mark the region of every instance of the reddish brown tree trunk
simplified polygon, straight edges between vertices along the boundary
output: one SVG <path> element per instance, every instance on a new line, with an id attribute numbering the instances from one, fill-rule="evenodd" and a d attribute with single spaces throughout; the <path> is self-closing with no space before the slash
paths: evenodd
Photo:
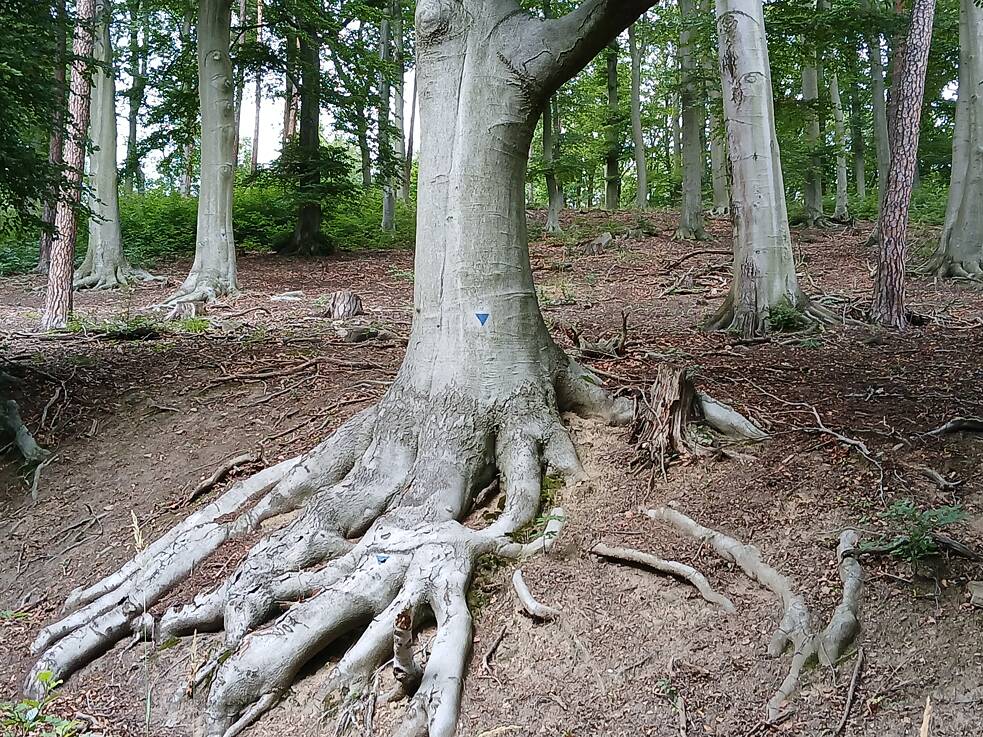
<path id="1" fill-rule="evenodd" d="M 49 142 L 49 162 L 56 171 L 62 165 L 64 138 L 64 108 L 64 87 L 66 79 L 65 67 L 66 63 L 66 38 L 64 25 L 66 21 L 66 0 L 59 0 L 56 6 L 56 20 L 58 39 L 57 56 L 54 77 L 59 101 L 56 105 Z M 42 274 L 47 274 L 49 269 L 54 230 L 58 192 L 56 187 L 44 204 L 42 219 L 43 223 L 39 247 L 39 258 L 36 272 Z"/>
<path id="2" fill-rule="evenodd" d="M 94 43 L 94 30 L 95 0 L 78 0 L 76 7 L 77 17 L 73 40 L 73 57 L 68 102 L 67 124 L 64 149 L 64 161 L 66 168 L 64 190 L 56 205 L 55 225 L 56 239 L 52 242 L 48 283 L 41 326 L 46 329 L 65 327 L 72 310 L 73 278 L 77 229 L 76 209 L 80 201 L 90 108 L 90 72 Z"/>
<path id="3" fill-rule="evenodd" d="M 906 242 L 910 201 L 917 161 L 921 113 L 936 0 L 914 0 L 907 36 L 896 52 L 897 58 L 890 123 L 891 160 L 884 203 L 879 220 L 879 244 L 872 313 L 875 322 L 900 329 L 906 328 L 905 293 Z"/>

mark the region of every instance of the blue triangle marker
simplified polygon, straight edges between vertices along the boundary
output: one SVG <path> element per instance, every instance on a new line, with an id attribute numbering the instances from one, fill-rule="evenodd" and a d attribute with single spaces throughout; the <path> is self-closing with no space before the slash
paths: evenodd
<path id="1" fill-rule="evenodd" d="M 490 313 L 476 313 L 476 316 L 481 325 L 484 326 L 490 317 Z"/>

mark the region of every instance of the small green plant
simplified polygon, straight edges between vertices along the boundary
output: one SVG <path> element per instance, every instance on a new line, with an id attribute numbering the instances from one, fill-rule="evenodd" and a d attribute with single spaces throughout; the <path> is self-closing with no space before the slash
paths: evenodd
<path id="1" fill-rule="evenodd" d="M 480 557 L 476 564 L 472 583 L 467 594 L 467 602 L 472 615 L 476 616 L 489 602 L 492 595 L 502 586 L 494 581 L 497 573 L 508 564 L 508 560 L 493 554 L 489 554 Z"/>
<path id="2" fill-rule="evenodd" d="M 807 338 L 798 342 L 798 346 L 802 348 L 813 349 L 817 349 L 821 348 L 823 344 L 819 339 L 815 338 Z"/>
<path id="3" fill-rule="evenodd" d="M 532 521 L 515 532 L 511 536 L 514 541 L 524 544 L 532 541 L 541 536 L 544 532 L 548 523 L 555 518 L 549 512 L 559 504 L 559 496 L 564 484 L 562 477 L 549 475 L 545 477 L 542 482 L 540 500 L 540 507 L 541 514 Z"/>
<path id="4" fill-rule="evenodd" d="M 202 334 L 207 332 L 212 325 L 206 318 L 200 317 L 190 317 L 185 319 L 176 320 L 168 324 L 168 327 L 171 331 L 192 334 Z"/>
<path id="5" fill-rule="evenodd" d="M 51 708 L 58 697 L 57 689 L 61 684 L 50 671 L 43 671 L 36 677 L 42 688 L 42 696 L 38 699 L 24 699 L 18 702 L 0 702 L 0 726 L 4 737 L 25 737 L 29 734 L 33 737 L 73 737 L 79 734 L 81 725 L 78 721 L 66 719 L 53 712 Z"/>
<path id="6" fill-rule="evenodd" d="M 13 610 L 0 610 L 0 621 L 15 621 L 27 619 L 29 618 L 29 614 L 25 612 Z"/>
<path id="7" fill-rule="evenodd" d="M 800 310 L 786 300 L 784 300 L 770 307 L 768 318 L 771 329 L 780 332 L 790 332 L 801 328 L 805 322 L 805 318 Z"/>
<path id="8" fill-rule="evenodd" d="M 860 552 L 877 553 L 887 553 L 893 557 L 913 563 L 938 554 L 939 550 L 933 534 L 943 528 L 966 519 L 966 513 L 960 505 L 947 505 L 920 511 L 911 499 L 897 500 L 885 511 L 879 514 L 880 519 L 887 525 L 888 531 L 875 540 L 861 543 Z"/>
<path id="9" fill-rule="evenodd" d="M 414 282 L 415 275 L 413 270 L 403 269 L 393 267 L 388 270 L 390 275 L 395 278 L 402 281 L 406 281 L 410 283 Z"/>

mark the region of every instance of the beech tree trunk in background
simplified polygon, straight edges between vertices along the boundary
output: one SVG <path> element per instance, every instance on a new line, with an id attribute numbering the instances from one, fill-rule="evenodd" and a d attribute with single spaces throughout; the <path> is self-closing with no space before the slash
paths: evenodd
<path id="1" fill-rule="evenodd" d="M 618 59 L 619 47 L 616 39 L 608 47 L 606 56 L 607 68 L 608 123 L 605 130 L 606 135 L 605 196 L 605 209 L 616 210 L 620 207 L 621 184 L 620 155 L 621 143 L 620 126 Z"/>
<path id="2" fill-rule="evenodd" d="M 703 173 L 705 168 L 704 149 L 704 131 L 706 123 L 706 100 L 704 88 L 699 79 L 699 65 L 694 46 L 694 34 L 690 25 L 697 17 L 697 0 L 678 0 L 682 24 L 679 47 L 681 116 L 682 120 L 681 140 L 682 156 L 682 193 L 679 223 L 675 233 L 675 238 L 704 240 L 708 237 L 705 232 L 702 197 L 703 191 Z"/>
<path id="3" fill-rule="evenodd" d="M 254 94 L 255 98 L 254 123 L 250 167 L 250 171 L 253 175 L 257 172 L 258 166 L 259 141 L 261 130 L 262 88 L 263 77 L 261 72 L 257 72 L 255 80 Z M 258 43 L 262 41 L 263 23 L 263 0 L 256 0 L 257 24 L 256 34 Z"/>
<path id="4" fill-rule="evenodd" d="M 776 134 L 770 66 L 761 0 L 715 0 L 725 116 L 732 173 L 731 207 L 733 220 L 734 268 L 731 290 L 724 304 L 708 323 L 708 329 L 733 329 L 745 336 L 761 335 L 770 329 L 770 314 L 777 306 L 806 310 L 809 305 L 797 282 L 790 236 L 780 155 Z"/>
<path id="5" fill-rule="evenodd" d="M 406 155 L 404 161 L 404 166 L 403 179 L 405 184 L 403 192 L 403 199 L 406 204 L 410 203 L 411 199 L 414 150 L 414 141 L 416 122 L 417 97 L 418 91 L 416 71 L 414 69 L 413 82 L 413 86 L 411 95 L 410 116 L 406 141 Z"/>
<path id="6" fill-rule="evenodd" d="M 823 202 L 821 139 L 821 129 L 819 113 L 819 90 L 816 46 L 809 44 L 806 49 L 802 73 L 802 98 L 805 109 L 805 143 L 810 152 L 809 163 L 805 176 L 804 195 L 804 218 L 807 225 L 812 226 L 822 222 L 824 217 Z"/>
<path id="7" fill-rule="evenodd" d="M 320 111 L 321 95 L 320 72 L 320 44 L 317 29 L 312 25 L 305 25 L 299 34 L 300 44 L 299 60 L 302 74 L 300 89 L 300 164 L 302 168 L 299 184 L 300 202 L 297 221 L 290 248 L 291 252 L 309 255 L 329 253 L 332 245 L 321 235 L 321 222 L 322 214 L 320 184 Z"/>
<path id="8" fill-rule="evenodd" d="M 233 160 L 238 168 L 239 161 L 243 99 L 246 80 L 244 70 L 241 64 L 233 72 L 234 102 L 234 145 Z M 237 20 L 240 29 L 244 29 L 248 21 L 247 16 L 247 0 L 239 0 Z M 245 41 L 245 35 L 240 33 L 238 37 L 237 46 L 241 48 Z"/>
<path id="9" fill-rule="evenodd" d="M 297 36 L 288 32 L 285 36 L 285 57 L 286 61 L 284 109 L 281 146 L 285 145 L 297 134 L 297 114 L 299 103 L 297 87 L 294 83 L 297 72 Z"/>
<path id="10" fill-rule="evenodd" d="M 830 95 L 833 114 L 836 151 L 836 198 L 833 219 L 839 222 L 846 222 L 849 218 L 848 195 L 847 142 L 844 112 L 839 88 L 838 77 L 834 72 L 830 78 Z"/>
<path id="11" fill-rule="evenodd" d="M 197 33 L 198 79 L 201 119 L 200 183 L 195 258 L 190 273 L 179 290 L 167 300 L 169 304 L 194 301 L 208 301 L 237 292 L 237 272 L 232 221 L 236 137 L 234 111 L 233 76 L 230 56 L 231 0 L 200 0 Z"/>
<path id="12" fill-rule="evenodd" d="M 146 279 L 150 276 L 143 271 L 132 269 L 123 252 L 120 222 L 118 191 L 116 93 L 114 60 L 111 34 L 112 2 L 97 0 L 95 12 L 94 65 L 92 76 L 90 115 L 90 137 L 94 148 L 90 156 L 90 184 L 92 192 L 90 207 L 93 214 L 89 221 L 89 240 L 85 258 L 74 276 L 75 288 L 116 288 L 137 279 Z"/>
<path id="13" fill-rule="evenodd" d="M 45 329 L 64 328 L 72 312 L 73 296 L 73 273 L 77 231 L 76 210 L 81 200 L 82 184 L 90 109 L 90 73 L 94 43 L 93 28 L 95 13 L 95 0 L 76 0 L 76 26 L 73 34 L 71 76 L 68 97 L 67 123 L 64 150 L 64 163 L 66 167 L 64 189 L 56 204 L 55 229 L 56 237 L 52 244 L 50 262 L 41 327 Z"/>
<path id="14" fill-rule="evenodd" d="M 59 103 L 55 108 L 49 140 L 48 161 L 54 167 L 61 167 L 63 159 L 65 111 L 64 110 L 67 55 L 66 40 L 68 23 L 65 0 L 58 0 L 55 6 L 55 16 L 54 21 L 58 30 L 57 57 L 54 67 L 54 76 L 55 86 L 59 96 Z M 39 246 L 39 257 L 36 273 L 47 274 L 49 269 L 52 245 L 55 234 L 55 223 L 58 195 L 57 185 L 44 203 L 42 218 L 43 226 L 41 232 Z"/>
<path id="15" fill-rule="evenodd" d="M 554 128 L 554 111 L 555 97 L 546 101 L 542 118 L 543 134 L 542 142 L 543 148 L 543 162 L 548 198 L 548 204 L 545 230 L 549 233 L 557 233 L 561 232 L 559 216 L 563 203 L 563 197 L 556 174 L 555 165 L 555 144 L 556 132 Z"/>
<path id="16" fill-rule="evenodd" d="M 878 183 L 878 197 L 879 207 L 883 207 L 889 171 L 891 151 L 890 146 L 887 113 L 884 63 L 880 33 L 869 33 L 867 37 L 867 47 L 871 73 L 872 110 L 873 114 L 873 129 L 876 152 Z M 864 12 L 871 12 L 870 0 L 860 0 L 861 8 Z"/>
<path id="17" fill-rule="evenodd" d="M 147 81 L 147 39 L 141 45 L 140 36 L 141 29 L 146 30 L 145 13 L 140 0 L 129 0 L 129 66 L 128 71 L 131 78 L 131 87 L 127 93 L 128 109 L 128 130 L 124 168 L 124 187 L 127 193 L 132 193 L 136 187 L 143 188 L 143 176 L 138 141 L 139 114 L 143 105 Z"/>
<path id="18" fill-rule="evenodd" d="M 960 15 L 960 49 L 959 88 L 953 144 L 952 165 L 948 204 L 940 243 L 929 267 L 940 276 L 983 280 L 983 9 L 972 0 L 961 0 Z"/>
<path id="19" fill-rule="evenodd" d="M 724 136 L 721 132 L 724 127 L 718 119 L 715 112 L 716 104 L 713 98 L 720 99 L 719 91 L 714 90 L 711 94 L 711 104 L 709 116 L 710 142 L 709 148 L 710 153 L 713 199 L 712 214 L 717 217 L 730 215 L 730 195 L 728 178 L 727 155 Z"/>
<path id="20" fill-rule="evenodd" d="M 633 141 L 637 182 L 636 207 L 640 210 L 648 210 L 648 175 L 646 145 L 644 135 L 641 112 L 641 88 L 642 50 L 638 43 L 635 30 L 638 24 L 633 24 L 629 29 L 628 34 L 632 68 L 631 77 L 631 114 Z"/>
<path id="21" fill-rule="evenodd" d="M 405 200 L 408 196 L 408 179 L 404 178 L 406 157 L 405 122 L 405 69 L 403 7 L 402 0 L 392 0 L 391 11 L 392 16 L 393 60 L 397 73 L 396 83 L 394 88 L 393 127 L 395 143 L 394 156 L 395 172 L 395 197 Z"/>
<path id="22" fill-rule="evenodd" d="M 850 110 L 851 148 L 853 156 L 854 168 L 855 190 L 858 198 L 865 199 L 867 195 L 866 182 L 866 146 L 863 129 L 861 103 L 859 93 L 855 91 L 850 94 Z"/>
<path id="23" fill-rule="evenodd" d="M 378 115 L 378 132 L 380 175 L 383 193 L 381 229 L 386 232 L 395 232 L 395 194 L 391 174 L 388 170 L 392 165 L 393 152 L 391 143 L 390 128 L 392 93 L 388 66 L 392 59 L 391 18 L 387 15 L 380 23 L 380 58 L 383 63 L 380 84 L 380 99 Z"/>
<path id="24" fill-rule="evenodd" d="M 914 0 L 911 10 L 909 27 L 901 48 L 897 49 L 896 77 L 893 84 L 894 97 L 891 136 L 891 162 L 884 202 L 878 223 L 879 244 L 872 310 L 872 317 L 877 323 L 901 329 L 907 326 L 905 302 L 906 241 L 909 208 L 916 165 L 925 82 L 935 9 L 935 0 Z"/>
<path id="25" fill-rule="evenodd" d="M 562 410 L 624 423 L 632 416 L 631 402 L 615 400 L 553 342 L 538 305 L 529 256 L 523 192 L 529 149 L 544 102 L 650 5 L 649 0 L 588 0 L 563 18 L 547 21 L 516 12 L 514 3 L 495 0 L 418 0 L 417 8 L 422 144 L 417 242 L 413 323 L 402 367 L 386 394 L 303 457 L 285 460 L 239 483 L 141 551 L 118 572 L 70 596 L 68 616 L 42 631 L 33 647 L 40 655 L 25 684 L 29 693 L 38 694 L 37 674 L 47 670 L 62 679 L 144 626 L 144 615 L 227 540 L 263 529 L 262 536 L 222 585 L 160 615 L 154 632 L 162 638 L 225 630 L 225 641 L 209 665 L 203 716 L 206 737 L 238 734 L 279 701 L 305 666 L 330 646 L 351 642 L 322 690 L 328 704 L 357 705 L 365 697 L 381 664 L 393 657 L 394 625 L 424 608 L 432 613 L 437 627 L 419 683 L 406 708 L 400 735 L 454 737 L 473 634 L 466 594 L 479 557 L 490 553 L 516 560 L 532 552 L 510 538 L 542 514 L 543 472 L 561 475 L 571 486 L 584 477 L 572 438 L 561 422 Z M 462 524 L 481 489 L 500 476 L 506 499 L 500 516 L 480 531 Z"/>

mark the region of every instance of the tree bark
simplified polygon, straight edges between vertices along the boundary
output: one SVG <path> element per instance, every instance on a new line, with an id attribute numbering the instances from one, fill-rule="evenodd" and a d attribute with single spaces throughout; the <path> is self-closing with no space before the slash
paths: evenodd
<path id="1" fill-rule="evenodd" d="M 250 173 L 257 174 L 259 160 L 259 141 L 261 130 L 262 92 L 263 72 L 258 71 L 255 78 L 254 94 L 255 98 L 254 123 L 250 167 Z M 263 0 L 256 0 L 257 24 L 256 36 L 258 41 L 262 41 L 263 25 Z"/>
<path id="2" fill-rule="evenodd" d="M 322 211 L 320 189 L 320 104 L 321 100 L 320 79 L 320 43 L 317 29 L 311 24 L 304 27 L 299 35 L 300 43 L 299 58 L 302 76 L 300 94 L 301 103 L 300 114 L 300 135 L 299 139 L 302 169 L 299 182 L 300 202 L 297 222 L 291 244 L 291 252 L 309 255 L 330 254 L 331 244 L 321 235 L 321 221 Z"/>
<path id="3" fill-rule="evenodd" d="M 722 307 L 709 321 L 707 328 L 733 330 L 745 336 L 765 334 L 769 329 L 772 312 L 778 307 L 805 311 L 809 302 L 798 286 L 791 244 L 780 155 L 776 136 L 771 75 L 761 0 L 716 0 L 718 43 L 728 144 L 733 179 L 731 198 L 734 250 L 733 280 L 730 293 Z"/>
<path id="4" fill-rule="evenodd" d="M 940 242 L 930 266 L 931 270 L 940 276 L 983 280 L 983 9 L 972 0 L 961 0 L 960 13 L 960 46 L 959 91 L 953 140 L 952 167 L 947 210 Z"/>
<path id="5" fill-rule="evenodd" d="M 281 146 L 285 146 L 297 134 L 297 112 L 299 105 L 298 92 L 294 81 L 297 70 L 297 36 L 288 32 L 285 36 L 285 45 L 286 49 L 285 56 L 286 62 L 284 108 Z"/>
<path id="6" fill-rule="evenodd" d="M 382 216 L 381 229 L 385 232 L 395 232 L 395 192 L 391 174 L 388 170 L 393 164 L 393 152 L 390 133 L 392 98 L 389 64 L 392 60 L 392 47 L 391 18 L 388 14 L 380 23 L 380 47 L 379 51 L 382 67 L 380 86 L 380 101 L 378 115 L 378 131 L 380 176 L 382 183 Z"/>
<path id="7" fill-rule="evenodd" d="M 830 95 L 833 114 L 836 151 L 836 195 L 833 219 L 839 222 L 844 222 L 849 219 L 848 190 L 847 143 L 845 121 L 837 74 L 833 73 L 830 78 Z"/>
<path id="8" fill-rule="evenodd" d="M 703 175 L 705 167 L 704 152 L 704 131 L 706 123 L 706 103 L 705 90 L 699 79 L 699 64 L 694 46 L 695 40 L 691 25 L 697 18 L 698 8 L 696 0 L 679 0 L 681 23 L 679 50 L 681 114 L 682 120 L 681 141 L 682 163 L 682 193 L 679 223 L 675 233 L 675 238 L 693 240 L 705 240 L 703 205 Z"/>
<path id="9" fill-rule="evenodd" d="M 55 16 L 54 20 L 58 35 L 56 57 L 54 68 L 54 80 L 59 102 L 55 108 L 49 139 L 48 159 L 53 168 L 60 169 L 63 162 L 65 111 L 66 96 L 65 91 L 67 55 L 67 16 L 65 0 L 58 0 L 55 6 Z M 55 218 L 59 191 L 56 185 L 43 205 L 42 224 L 39 246 L 39 257 L 36 273 L 47 275 L 49 270 L 52 244 L 55 236 Z"/>
<path id="10" fill-rule="evenodd" d="M 647 156 L 641 112 L 641 93 L 642 59 L 643 51 L 636 38 L 637 23 L 630 26 L 628 35 L 632 67 L 631 80 L 631 114 L 635 163 L 637 181 L 636 208 L 643 211 L 648 209 L 649 199 L 648 171 Z"/>
<path id="11" fill-rule="evenodd" d="M 872 311 L 874 322 L 904 330 L 907 324 L 905 300 L 906 241 L 909 209 L 917 157 L 923 99 L 935 8 L 935 0 L 914 0 L 911 11 L 909 27 L 901 48 L 896 49 L 896 76 L 893 82 L 894 105 L 891 135 L 891 163 L 888 174 L 888 185 L 878 225 L 879 242 Z"/>
<path id="12" fill-rule="evenodd" d="M 415 69 L 414 71 L 411 98 L 410 117 L 407 134 L 403 176 L 405 185 L 403 192 L 403 199 L 408 205 L 411 201 L 412 178 L 414 151 L 414 143 L 416 120 L 417 97 L 418 93 L 417 79 Z M 366 186 L 371 186 L 371 174 L 369 174 L 369 181 Z"/>
<path id="13" fill-rule="evenodd" d="M 149 278 L 145 271 L 133 270 L 123 252 L 118 193 L 116 93 L 114 61 L 111 32 L 112 3 L 97 0 L 95 14 L 94 60 L 96 64 L 92 76 L 90 115 L 90 138 L 94 147 L 90 157 L 90 181 L 91 191 L 88 247 L 83 262 L 74 275 L 75 288 L 117 288 L 137 279 Z"/>
<path id="14" fill-rule="evenodd" d="M 614 41 L 608 47 L 606 55 L 607 77 L 608 122 L 605 130 L 606 138 L 605 191 L 605 208 L 609 210 L 617 210 L 620 206 L 621 184 L 620 156 L 621 150 L 618 61 L 619 49 L 618 42 Z"/>
<path id="15" fill-rule="evenodd" d="M 393 45 L 393 60 L 397 74 L 396 82 L 394 87 L 393 128 L 395 141 L 394 162 L 396 167 L 395 184 L 395 196 L 406 201 L 408 197 L 408 179 L 404 177 L 406 157 L 405 122 L 405 68 L 403 6 L 402 0 L 393 0 L 391 5 Z"/>
<path id="16" fill-rule="evenodd" d="M 90 109 L 90 73 L 94 43 L 93 24 L 95 13 L 95 0 L 76 0 L 76 26 L 73 34 L 71 76 L 68 98 L 68 108 L 64 155 L 66 170 L 63 192 L 56 205 L 55 227 L 56 237 L 52 244 L 50 264 L 41 327 L 45 329 L 63 328 L 67 325 L 73 307 L 73 272 L 77 233 L 76 210 L 81 201 L 82 184 Z"/>
<path id="17" fill-rule="evenodd" d="M 145 12 L 141 5 L 141 0 L 129 0 L 129 74 L 131 78 L 131 87 L 127 93 L 128 107 L 128 130 L 124 171 L 124 188 L 127 193 L 132 193 L 136 187 L 143 187 L 143 176 L 138 142 L 139 116 L 144 100 L 147 81 L 147 39 L 141 45 L 140 36 L 141 28 L 146 33 Z"/>
<path id="18" fill-rule="evenodd" d="M 864 133 L 859 92 L 855 91 L 850 94 L 850 135 L 854 166 L 855 191 L 859 199 L 863 200 L 867 197 L 866 180 L 866 146 Z"/>
<path id="19" fill-rule="evenodd" d="M 808 167 L 805 173 L 804 196 L 804 218 L 807 225 L 812 226 L 822 222 L 824 217 L 822 171 L 823 165 L 821 150 L 821 129 L 819 111 L 819 77 L 816 46 L 808 43 L 805 52 L 805 60 L 802 71 L 802 98 L 805 109 L 805 142 L 810 154 Z"/>
<path id="20" fill-rule="evenodd" d="M 238 169 L 241 138 L 241 127 L 243 100 L 246 80 L 244 70 L 241 63 L 233 71 L 234 103 L 233 121 L 234 129 L 234 139 L 233 160 L 236 168 Z M 241 31 L 247 23 L 247 0 L 239 0 L 237 21 Z M 237 45 L 240 49 L 244 42 L 244 35 L 240 32 Z M 209 0 L 199 0 L 199 2 L 206 2 Z"/>
<path id="21" fill-rule="evenodd" d="M 190 273 L 179 290 L 167 300 L 169 304 L 196 301 L 210 301 L 238 291 L 232 209 L 236 157 L 233 76 L 230 54 L 231 19 L 231 0 L 200 0 L 198 23 L 198 79 L 201 114 L 201 144 L 200 179 L 195 258 Z"/>
<path id="22" fill-rule="evenodd" d="M 880 33 L 869 33 L 867 37 L 867 48 L 870 62 L 873 122 L 873 129 L 876 152 L 878 183 L 878 198 L 879 208 L 883 207 L 887 184 L 891 153 L 888 124 L 885 81 L 884 61 Z M 871 12 L 871 0 L 860 0 L 862 10 L 867 13 Z"/>

